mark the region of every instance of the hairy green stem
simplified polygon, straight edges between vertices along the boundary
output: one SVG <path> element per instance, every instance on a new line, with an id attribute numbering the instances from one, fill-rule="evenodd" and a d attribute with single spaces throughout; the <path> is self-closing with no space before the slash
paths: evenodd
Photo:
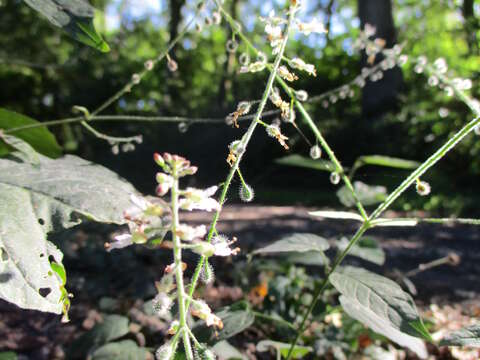
<path id="1" fill-rule="evenodd" d="M 313 298 L 309 306 L 305 312 L 303 316 L 302 321 L 297 331 L 296 335 L 294 339 L 291 343 L 288 354 L 286 358 L 287 360 L 291 359 L 294 350 L 301 336 L 305 330 L 307 321 L 310 315 L 318 301 L 318 300 L 328 284 L 330 275 L 333 273 L 338 266 L 343 260 L 351 248 L 356 243 L 369 227 L 368 223 L 364 223 L 357 231 L 352 238 L 344 251 L 337 257 L 332 266 L 330 270 L 325 277 L 319 286 L 317 286 L 313 295 Z"/>
<path id="2" fill-rule="evenodd" d="M 315 292 L 312 302 L 304 315 L 301 325 L 294 340 L 291 344 L 287 360 L 291 358 L 294 349 L 301 335 L 305 329 L 306 322 L 309 316 L 320 296 L 326 287 L 330 276 L 347 255 L 350 250 L 358 240 L 371 226 L 371 222 L 379 217 L 397 198 L 423 174 L 434 165 L 459 142 L 480 124 L 480 117 L 477 117 L 466 125 L 451 138 L 438 150 L 421 165 L 417 169 L 412 172 L 410 176 L 395 189 L 387 198 L 369 217 L 356 232 L 345 249 L 338 256 L 322 283 Z"/>
<path id="3" fill-rule="evenodd" d="M 341 176 L 343 181 L 351 193 L 355 200 L 356 205 L 362 217 L 366 220 L 368 216 L 353 187 L 341 164 L 328 144 L 318 128 L 304 108 L 301 102 L 298 101 L 291 89 L 278 75 L 274 75 L 276 79 L 294 102 L 296 107 L 300 112 L 308 125 L 333 163 L 335 164 L 336 170 Z M 236 23 L 229 13 L 227 12 L 220 6 L 219 9 L 229 23 L 231 27 L 252 52 L 258 55 L 259 52 L 245 35 L 240 30 L 236 28 Z M 267 68 L 271 73 L 273 69 L 272 66 L 267 64 Z"/>
<path id="4" fill-rule="evenodd" d="M 174 254 L 175 272 L 179 313 L 179 331 L 183 331 L 183 340 L 186 356 L 188 360 L 193 360 L 193 354 L 189 335 L 185 330 L 188 326 L 186 319 L 187 319 L 186 298 L 183 279 L 182 258 L 182 249 L 181 240 L 177 234 L 177 229 L 179 225 L 179 209 L 178 205 L 179 189 L 179 184 L 177 171 L 174 167 L 172 174 L 174 179 L 171 191 L 172 227 L 171 225 L 173 249 Z"/>
<path id="5" fill-rule="evenodd" d="M 233 178 L 237 170 L 249 143 L 255 129 L 261 117 L 271 92 L 277 71 L 282 59 L 295 13 L 295 9 L 291 7 L 288 22 L 283 40 L 276 58 L 261 100 L 259 104 L 254 118 L 245 134 L 242 137 L 240 146 L 245 149 L 242 153 L 238 154 L 236 160 L 231 167 L 222 188 L 222 192 L 219 199 L 220 207 L 216 212 L 210 225 L 207 241 L 211 241 L 212 238 L 215 231 L 216 224 L 219 218 L 221 210 L 226 199 L 226 196 Z M 195 270 L 191 283 L 189 294 L 191 298 L 195 289 L 205 258 L 202 256 Z M 220 4 L 217 2 L 218 8 L 225 14 Z M 190 303 L 190 299 L 187 302 L 187 310 Z"/>

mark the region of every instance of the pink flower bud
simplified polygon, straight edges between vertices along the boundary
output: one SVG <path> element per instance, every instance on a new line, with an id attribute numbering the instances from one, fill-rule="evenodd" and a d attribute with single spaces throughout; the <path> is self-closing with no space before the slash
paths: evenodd
<path id="1" fill-rule="evenodd" d="M 155 162 L 158 163 L 156 164 L 162 167 L 165 165 L 165 162 L 162 156 L 158 153 L 154 153 L 153 157 Z"/>
<path id="2" fill-rule="evenodd" d="M 170 184 L 166 183 L 160 183 L 156 188 L 156 192 L 157 196 L 163 196 L 168 192 L 170 188 Z"/>

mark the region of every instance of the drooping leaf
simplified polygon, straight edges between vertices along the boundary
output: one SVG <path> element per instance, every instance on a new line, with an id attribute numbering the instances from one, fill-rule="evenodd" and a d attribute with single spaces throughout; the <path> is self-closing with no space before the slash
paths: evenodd
<path id="1" fill-rule="evenodd" d="M 354 189 L 357 195 L 359 200 L 363 205 L 367 206 L 376 204 L 381 202 L 385 200 L 387 195 L 387 191 L 385 187 L 381 186 L 376 186 L 368 185 L 359 181 L 355 181 L 353 184 Z M 342 204 L 347 207 L 351 207 L 355 206 L 355 200 L 350 190 L 346 186 L 342 186 L 337 192 L 337 196 Z"/>
<path id="2" fill-rule="evenodd" d="M 129 332 L 129 321 L 126 317 L 118 315 L 109 315 L 104 318 L 103 322 L 95 325 L 92 329 L 81 336 L 73 342 L 69 350 L 70 356 L 76 358 L 85 358 L 88 353 L 97 348 L 111 341 L 119 338 L 125 335 Z"/>
<path id="3" fill-rule="evenodd" d="M 476 347 L 480 347 L 480 324 L 477 324 L 458 330 L 448 334 L 445 338 L 440 341 L 440 346 L 457 346 Z"/>
<path id="4" fill-rule="evenodd" d="M 62 149 L 58 144 L 53 134 L 45 127 L 33 127 L 11 133 L 16 137 L 31 145 L 37 152 L 49 157 L 56 158 L 62 155 Z M 40 124 L 39 122 L 21 114 L 1 108 L 0 109 L 0 129 L 7 130 L 18 127 L 36 125 Z M 13 149 L 7 146 L 3 141 L 0 141 L 0 157 L 7 154 Z"/>
<path id="5" fill-rule="evenodd" d="M 108 52 L 110 49 L 108 45 L 97 32 L 93 23 L 95 13 L 95 9 L 85 0 L 24 0 L 28 5 L 43 15 L 54 25 L 61 28 L 65 31 L 72 37 L 77 40 L 102 52 Z"/>
<path id="6" fill-rule="evenodd" d="M 258 352 L 264 352 L 269 351 L 272 347 L 278 353 L 280 353 L 282 357 L 286 358 L 288 354 L 290 347 L 290 343 L 285 343 L 269 340 L 262 340 L 257 344 L 256 348 Z M 296 345 L 293 350 L 292 354 L 292 358 L 297 359 L 301 359 L 309 353 L 313 351 L 313 348 L 311 347 Z"/>
<path id="7" fill-rule="evenodd" d="M 422 337 L 430 341 L 431 337 L 420 318 L 413 300 L 410 295 L 404 292 L 399 285 L 389 279 L 360 268 L 348 267 L 333 273 L 330 277 L 330 283 L 341 293 L 340 300 L 341 304 L 347 314 L 361 322 L 376 332 L 383 335 L 402 346 L 408 347 L 422 358 L 427 358 L 427 353 L 425 345 L 418 337 Z"/>
<path id="8" fill-rule="evenodd" d="M 212 349 L 216 355 L 218 355 L 221 359 L 230 360 L 247 360 L 248 358 L 238 350 L 229 343 L 227 341 L 223 340 L 215 344 L 212 348 Z"/>
<path id="9" fill-rule="evenodd" d="M 313 266 L 323 266 L 329 263 L 329 258 L 325 255 L 323 251 L 312 251 L 310 252 L 290 252 L 285 255 L 286 261 L 290 263 L 297 264 Z"/>
<path id="10" fill-rule="evenodd" d="M 255 250 L 252 254 L 271 253 L 301 252 L 318 251 L 324 251 L 328 249 L 329 245 L 328 241 L 324 238 L 314 234 L 306 233 L 294 233 L 283 238 L 265 247 Z"/>
<path id="11" fill-rule="evenodd" d="M 314 160 L 310 158 L 301 156 L 294 154 L 296 155 L 291 155 L 281 158 L 275 160 L 276 163 L 283 165 L 301 167 L 324 171 L 331 172 L 335 170 L 335 166 L 332 162 L 322 159 Z"/>
<path id="12" fill-rule="evenodd" d="M 0 159 L 0 251 L 2 255 L 0 259 L 0 298 L 24 308 L 61 314 L 66 304 L 64 281 L 66 274 L 62 273 L 62 254 L 47 238 L 48 233 L 73 226 L 79 223 L 83 217 L 102 222 L 122 224 L 124 220 L 121 212 L 132 205 L 129 200 L 130 195 L 136 192 L 132 186 L 107 169 L 73 156 L 67 156 L 55 160 L 39 155 L 40 163 L 36 165 L 11 159 Z M 20 159 L 21 154 L 14 153 Z"/>
<path id="13" fill-rule="evenodd" d="M 354 246 L 349 249 L 348 255 L 354 256 L 373 263 L 379 265 L 383 265 L 385 261 L 385 253 L 382 248 L 379 247 L 377 242 L 373 238 L 365 237 L 359 240 Z M 349 242 L 347 238 L 342 238 L 337 244 L 338 249 L 341 251 L 345 250 Z"/>
<path id="14" fill-rule="evenodd" d="M 147 360 L 153 358 L 149 352 L 144 348 L 137 345 L 134 341 L 130 340 L 122 340 L 124 341 L 115 342 L 107 344 L 99 348 L 92 354 L 91 359 L 94 360 Z"/>
<path id="15" fill-rule="evenodd" d="M 402 169 L 415 169 L 421 164 L 415 161 L 398 158 L 380 155 L 366 155 L 358 158 L 355 162 L 354 169 L 357 169 L 365 165 L 371 165 L 387 167 Z"/>
<path id="16" fill-rule="evenodd" d="M 33 165 L 38 165 L 40 161 L 38 154 L 29 144 L 20 139 L 16 137 L 0 133 L 0 139 L 8 146 L 13 150 L 17 150 L 21 155 L 21 159 L 26 161 Z"/>

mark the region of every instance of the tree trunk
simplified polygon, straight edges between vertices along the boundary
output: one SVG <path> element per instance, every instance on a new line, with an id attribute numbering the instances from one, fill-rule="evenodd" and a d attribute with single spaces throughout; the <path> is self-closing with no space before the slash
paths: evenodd
<path id="1" fill-rule="evenodd" d="M 464 0 L 462 7 L 462 14 L 464 18 L 465 22 L 465 29 L 468 46 L 471 54 L 479 54 L 479 45 L 477 36 L 477 32 L 480 27 L 480 23 L 475 16 L 474 9 L 474 0 Z"/>
<path id="2" fill-rule="evenodd" d="M 226 61 L 224 65 L 221 80 L 220 78 L 218 101 L 219 108 L 224 112 L 227 108 L 229 98 L 235 98 L 235 83 L 233 82 L 232 75 L 233 75 L 236 56 L 236 54 L 226 51 Z M 237 6 L 238 0 L 234 0 L 231 2 L 230 13 L 234 19 L 237 17 Z M 232 35 L 232 32 L 230 28 L 228 28 L 228 39 L 230 39 Z M 231 96 L 227 96 L 230 92 Z"/>
<path id="3" fill-rule="evenodd" d="M 390 70 L 385 71 L 381 80 L 374 82 L 368 81 L 363 90 L 362 97 L 362 109 L 364 116 L 379 116 L 386 112 L 395 108 L 397 95 L 403 83 L 403 77 L 400 69 L 396 67 Z M 388 48 L 392 47 L 396 42 L 396 35 L 392 12 L 392 5 L 391 0 L 358 0 L 358 11 L 362 29 L 364 28 L 365 24 L 370 24 L 376 28 L 376 32 L 375 37 L 384 39 Z M 361 67 L 368 67 L 366 54 L 362 54 Z M 376 64 L 385 58 L 381 55 L 377 55 L 375 62 Z"/>

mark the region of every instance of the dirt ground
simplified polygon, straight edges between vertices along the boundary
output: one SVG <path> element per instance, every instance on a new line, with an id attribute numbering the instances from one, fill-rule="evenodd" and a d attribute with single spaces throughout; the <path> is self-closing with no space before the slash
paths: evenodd
<path id="1" fill-rule="evenodd" d="M 61 324 L 58 316 L 32 311 L 21 310 L 0 300 L 0 351 L 13 350 L 22 355 L 19 359 L 62 359 L 70 342 L 85 330 L 92 327 L 100 311 L 98 303 L 107 298 L 123 299 L 122 306 L 130 308 L 130 316 L 137 305 L 133 299 L 146 298 L 154 293 L 153 281 L 158 278 L 158 270 L 170 261 L 163 255 L 152 255 L 145 249 L 123 250 L 114 256 L 103 251 L 102 244 L 110 238 L 115 228 L 93 224 L 81 226 L 67 231 L 55 239 L 65 254 L 65 263 L 69 277 L 67 288 L 76 295 L 72 302 L 71 317 L 72 321 L 68 324 Z M 379 228 L 371 230 L 366 234 L 377 240 L 386 253 L 386 264 L 381 267 L 375 266 L 372 270 L 399 279 L 404 274 L 434 260 L 453 254 L 458 257 L 459 263 L 455 265 L 444 265 L 420 272 L 410 278 L 417 292 L 414 298 L 424 315 L 435 320 L 440 330 L 435 336 L 440 337 L 447 330 L 452 330 L 474 323 L 480 314 L 480 227 L 464 225 L 440 225 L 422 224 L 415 228 Z M 230 205 L 225 207 L 217 227 L 218 231 L 237 238 L 243 254 L 277 239 L 283 235 L 294 232 L 311 232 L 332 240 L 351 235 L 359 224 L 343 220 L 320 220 L 307 214 L 311 209 L 300 207 L 282 207 L 251 205 Z M 206 213 L 185 213 L 182 220 L 194 224 L 208 224 L 212 216 Z M 227 302 L 236 298 L 235 289 L 223 288 L 216 290 L 217 295 Z M 454 354 L 456 359 L 479 359 L 480 353 L 463 351 Z M 165 325 L 152 323 L 149 319 L 140 319 L 136 322 L 151 322 L 147 325 L 158 331 Z M 355 258 L 346 258 L 347 262 L 356 264 Z M 405 216 L 391 212 L 385 216 Z M 221 283 L 221 270 L 217 270 L 217 277 Z"/>

